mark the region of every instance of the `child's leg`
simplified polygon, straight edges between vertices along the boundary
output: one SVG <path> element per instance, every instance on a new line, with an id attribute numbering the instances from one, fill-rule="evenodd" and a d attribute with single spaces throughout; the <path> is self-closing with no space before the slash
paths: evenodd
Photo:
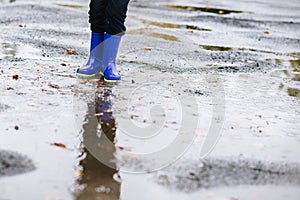
<path id="1" fill-rule="evenodd" d="M 91 24 L 91 31 L 92 29 L 91 39 L 90 54 L 89 59 L 86 65 L 86 66 L 77 69 L 77 75 L 84 77 L 89 77 L 97 75 L 98 73 L 102 74 L 103 60 L 103 47 L 104 33 L 106 29 L 107 25 L 107 20 L 105 12 L 105 10 L 110 0 L 90 0 L 89 20 Z"/>
<path id="2" fill-rule="evenodd" d="M 113 1 L 115 0 L 91 0 L 90 3 L 89 8 L 90 6 L 89 15 L 89 23 L 92 25 L 90 26 L 92 32 L 103 33 L 106 31 L 108 24 L 107 16 L 106 15 L 106 11 L 105 11 L 108 5 L 108 2 Z M 119 0 L 121 1 L 123 0 Z"/>
<path id="3" fill-rule="evenodd" d="M 106 30 L 105 30 L 107 34 L 114 35 L 118 34 L 123 35 L 126 30 L 125 23 L 126 16 L 129 0 L 110 0 L 108 2 L 105 14 L 106 14 L 108 25 Z"/>

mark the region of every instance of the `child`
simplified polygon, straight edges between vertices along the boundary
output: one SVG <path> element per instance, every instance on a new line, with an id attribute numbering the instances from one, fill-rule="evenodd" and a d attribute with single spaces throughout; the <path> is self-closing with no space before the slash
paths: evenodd
<path id="1" fill-rule="evenodd" d="M 126 29 L 125 24 L 124 26 L 129 0 L 91 0 L 90 3 L 89 17 L 89 21 L 92 33 L 91 38 L 91 43 L 89 60 L 84 68 L 78 68 L 76 73 L 80 76 L 86 77 L 90 77 L 95 75 L 99 73 L 104 76 L 104 81 L 109 82 L 115 82 L 121 79 L 121 77 L 118 72 L 116 68 L 116 58 L 121 38 L 121 36 L 125 34 Z"/>

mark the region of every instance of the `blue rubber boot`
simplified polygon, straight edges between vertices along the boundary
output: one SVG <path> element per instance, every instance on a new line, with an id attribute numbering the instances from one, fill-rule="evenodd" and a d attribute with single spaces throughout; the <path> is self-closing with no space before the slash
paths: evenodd
<path id="1" fill-rule="evenodd" d="M 90 54 L 89 59 L 85 67 L 81 68 L 78 68 L 76 72 L 78 76 L 85 77 L 92 77 L 99 73 L 101 74 L 102 73 L 103 57 L 103 49 L 104 43 L 103 45 L 104 37 L 104 33 L 100 33 L 92 32 L 91 39 Z"/>
<path id="2" fill-rule="evenodd" d="M 102 70 L 104 75 L 104 81 L 113 83 L 121 79 L 121 77 L 118 72 L 116 66 L 116 59 L 118 51 L 121 38 L 121 36 L 106 34 L 105 32 L 104 37 L 104 45 L 103 66 Z"/>

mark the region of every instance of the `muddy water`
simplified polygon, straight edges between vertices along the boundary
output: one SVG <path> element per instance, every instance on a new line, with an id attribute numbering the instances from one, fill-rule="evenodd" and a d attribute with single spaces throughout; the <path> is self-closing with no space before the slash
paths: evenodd
<path id="1" fill-rule="evenodd" d="M 17 1 L 0 1 L 0 78 L 1 82 L 0 89 L 0 152 L 11 151 L 27 155 L 36 167 L 34 171 L 14 176 L 7 174 L 0 179 L 0 199 L 201 199 L 299 199 L 299 123 L 300 109 L 299 60 L 300 50 L 299 31 L 300 25 L 299 4 L 297 0 L 281 1 L 211 1 L 207 2 L 153 1 L 140 0 L 131 2 L 127 23 L 128 31 L 123 40 L 119 55 L 119 64 L 123 80 L 114 86 L 104 84 L 99 78 L 88 80 L 77 79 L 74 73 L 76 68 L 86 61 L 88 54 L 89 26 L 87 22 L 87 1 Z M 199 160 L 201 150 L 209 132 L 218 141 L 204 161 Z M 75 49 L 75 55 L 66 54 L 67 49 Z M 179 143 L 172 147 L 177 138 Z M 217 127 L 222 127 L 219 134 Z M 168 168 L 161 168 L 172 163 Z M 145 155 L 158 155 L 153 157 Z"/>

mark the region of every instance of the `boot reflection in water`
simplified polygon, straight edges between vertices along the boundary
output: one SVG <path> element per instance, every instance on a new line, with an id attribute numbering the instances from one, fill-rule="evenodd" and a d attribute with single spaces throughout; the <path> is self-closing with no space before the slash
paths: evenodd
<path id="1" fill-rule="evenodd" d="M 90 26 L 92 32 L 91 36 L 90 55 L 87 63 L 85 67 L 79 68 L 77 70 L 77 75 L 83 77 L 91 77 L 100 74 L 104 77 L 104 82 L 115 82 L 121 79 L 116 66 L 116 59 L 120 43 L 121 37 L 126 32 L 125 22 L 128 6 L 129 0 L 118 0 L 114 1 L 110 0 L 90 0 L 89 20 Z"/>
<path id="2" fill-rule="evenodd" d="M 97 114 L 97 118 L 93 115 L 88 116 L 87 123 L 83 127 L 83 136 L 84 144 L 89 144 L 94 143 L 93 146 L 97 148 L 97 152 L 101 152 L 105 156 L 107 160 L 114 160 L 116 151 L 115 146 L 111 144 L 114 143 L 116 127 L 115 126 L 115 120 L 112 114 L 111 107 L 112 109 L 112 103 L 110 100 L 111 90 L 110 86 L 99 85 L 99 92 L 96 92 L 95 104 L 89 104 L 89 111 L 93 112 L 92 108 Z M 120 185 L 116 163 L 111 163 L 110 168 L 97 159 L 85 147 L 84 152 L 86 156 L 80 163 L 82 170 L 82 175 L 78 181 L 79 188 L 81 188 L 77 194 L 75 195 L 77 200 L 95 199 L 112 200 L 116 200 L 120 199 Z M 97 130 L 99 123 L 101 126 L 101 135 L 97 134 Z M 110 145 L 107 144 L 107 139 L 111 142 Z"/>

